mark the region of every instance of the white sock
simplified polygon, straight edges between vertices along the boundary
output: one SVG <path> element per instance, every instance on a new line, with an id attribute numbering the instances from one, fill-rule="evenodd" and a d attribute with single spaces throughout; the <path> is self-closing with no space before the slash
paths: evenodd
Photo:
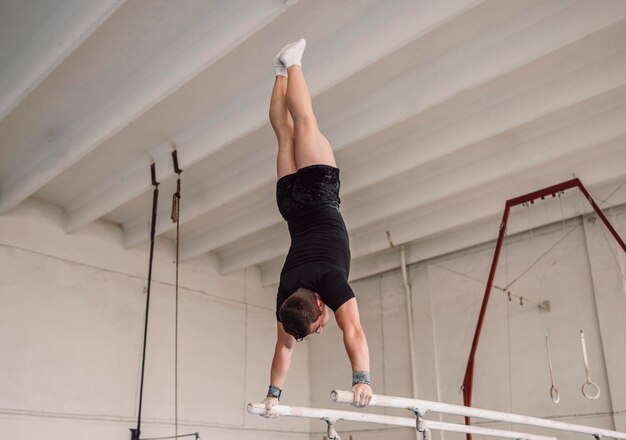
<path id="1" fill-rule="evenodd" d="M 279 76 L 288 77 L 288 74 L 287 69 L 281 62 L 280 65 L 274 65 L 275 76 Z"/>
<path id="2" fill-rule="evenodd" d="M 289 46 L 290 45 L 285 45 L 279 52 L 276 56 L 273 61 L 273 65 L 276 77 L 277 76 L 281 76 L 288 77 L 287 69 L 282 61 L 281 62 L 280 56 L 283 50 Z"/>
<path id="3" fill-rule="evenodd" d="M 306 40 L 301 38 L 301 39 L 295 42 L 288 45 L 280 52 L 279 57 L 282 62 L 286 68 L 288 68 L 294 65 L 302 65 L 301 62 L 304 50 L 306 46 Z"/>

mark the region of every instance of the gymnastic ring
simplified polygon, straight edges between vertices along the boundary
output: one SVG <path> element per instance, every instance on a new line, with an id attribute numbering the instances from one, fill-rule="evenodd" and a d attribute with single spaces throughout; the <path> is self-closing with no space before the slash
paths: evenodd
<path id="1" fill-rule="evenodd" d="M 596 400 L 594 399 L 600 398 L 599 397 L 601 393 L 600 387 L 594 382 L 585 382 L 582 386 L 581 390 L 584 397 L 591 400 Z M 589 387 L 595 388 L 596 393 L 594 394 L 590 394 L 587 392 L 588 388 Z"/>
<path id="2" fill-rule="evenodd" d="M 560 395 L 556 386 L 552 385 L 550 389 L 550 394 L 552 401 L 556 404 L 558 404 L 560 401 Z"/>

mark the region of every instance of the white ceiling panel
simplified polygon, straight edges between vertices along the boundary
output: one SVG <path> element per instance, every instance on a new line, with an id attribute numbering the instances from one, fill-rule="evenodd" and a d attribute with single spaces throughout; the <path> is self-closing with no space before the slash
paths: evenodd
<path id="1" fill-rule="evenodd" d="M 258 265 L 266 284 L 275 283 L 289 245 L 289 235 L 275 205 L 276 142 L 267 115 L 273 78 L 272 58 L 285 43 L 304 36 L 308 43 L 303 62 L 320 127 L 333 145 L 342 177 L 342 211 L 350 232 L 354 274 L 358 278 L 391 268 L 386 231 L 390 230 L 395 244 L 425 243 L 428 257 L 478 243 L 461 237 L 463 230 L 486 242 L 506 199 L 577 175 L 600 198 L 626 182 L 626 3 L 620 0 L 579 1 L 419 0 L 266 0 L 177 0 L 93 1 L 55 0 L 47 2 L 7 1 L 0 5 L 0 216 L 31 196 L 59 206 L 66 212 L 68 234 L 100 218 L 121 225 L 126 247 L 147 246 L 152 198 L 149 166 L 154 162 L 161 189 L 156 229 L 159 236 L 172 242 L 177 234 L 169 215 L 176 181 L 170 152 L 176 147 L 182 172 L 181 255 L 185 260 L 210 252 L 218 256 L 223 274 Z M 566 217 L 579 216 L 578 199 L 569 195 L 561 200 Z M 547 204 L 540 222 L 558 221 L 553 206 Z M 617 190 L 609 203 L 626 203 L 623 192 Z"/>

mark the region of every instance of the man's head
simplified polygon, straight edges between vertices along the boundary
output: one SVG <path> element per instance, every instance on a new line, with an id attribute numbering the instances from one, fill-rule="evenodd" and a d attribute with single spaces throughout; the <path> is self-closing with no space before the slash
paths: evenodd
<path id="1" fill-rule="evenodd" d="M 320 333 L 328 321 L 329 316 L 324 303 L 318 294 L 308 289 L 301 288 L 296 291 L 284 301 L 280 309 L 280 316 L 283 327 L 287 333 L 293 336 L 296 340 L 300 340 L 312 333 Z"/>

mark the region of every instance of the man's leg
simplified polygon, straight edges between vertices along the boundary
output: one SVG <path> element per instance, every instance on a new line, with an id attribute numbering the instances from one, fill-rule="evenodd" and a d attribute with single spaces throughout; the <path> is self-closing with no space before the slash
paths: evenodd
<path id="1" fill-rule="evenodd" d="M 286 101 L 287 107 L 293 119 L 295 140 L 295 160 L 298 169 L 311 165 L 322 164 L 336 166 L 333 150 L 327 139 L 320 133 L 312 106 L 311 97 L 300 65 L 296 64 L 288 67 L 288 83 L 286 95 Z"/>
<path id="2" fill-rule="evenodd" d="M 287 108 L 286 103 L 287 78 L 278 74 L 275 78 L 275 82 L 272 93 L 269 112 L 270 121 L 277 137 L 278 144 L 277 165 L 277 178 L 279 179 L 285 175 L 295 173 L 297 169 L 294 152 L 294 123 Z"/>

